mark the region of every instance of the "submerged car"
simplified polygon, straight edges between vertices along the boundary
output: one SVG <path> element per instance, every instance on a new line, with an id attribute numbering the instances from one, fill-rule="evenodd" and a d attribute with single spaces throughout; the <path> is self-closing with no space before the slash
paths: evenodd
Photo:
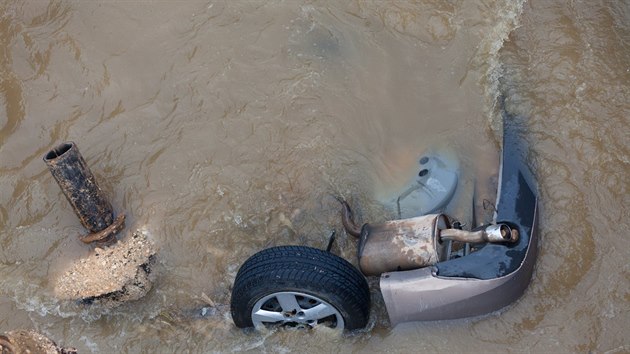
<path id="1" fill-rule="evenodd" d="M 265 249 L 253 255 L 239 269 L 232 292 L 231 313 L 236 326 L 243 328 L 276 325 L 310 328 L 323 325 L 339 329 L 352 330 L 365 327 L 369 321 L 370 293 L 365 276 L 380 276 L 380 288 L 392 327 L 402 322 L 455 319 L 486 314 L 500 309 L 520 298 L 530 282 L 537 255 L 537 195 L 532 175 L 525 162 L 525 144 L 522 138 L 523 125 L 517 118 L 504 113 L 503 145 L 494 215 L 492 223 L 465 230 L 454 218 L 436 212 L 378 224 L 367 223 L 359 227 L 354 222 L 349 204 L 341 199 L 344 226 L 347 232 L 359 238 L 359 269 L 330 252 L 332 237 L 327 250 L 301 246 L 282 246 Z M 431 172 L 424 168 L 418 175 L 425 178 Z M 421 166 L 429 160 L 425 157 L 420 162 Z"/>

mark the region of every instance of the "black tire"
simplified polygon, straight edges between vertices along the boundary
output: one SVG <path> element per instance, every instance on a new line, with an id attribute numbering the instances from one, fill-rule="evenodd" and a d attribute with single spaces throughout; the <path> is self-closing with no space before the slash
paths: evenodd
<path id="1" fill-rule="evenodd" d="M 341 329 L 352 330 L 365 327 L 369 318 L 370 296 L 368 285 L 363 275 L 347 261 L 328 252 L 305 246 L 280 246 L 263 250 L 250 257 L 239 269 L 232 292 L 231 303 L 231 312 L 233 320 L 237 327 L 243 328 L 254 327 L 254 309 L 256 305 L 256 321 L 260 323 L 259 310 L 272 314 L 276 323 L 294 326 L 314 326 L 322 324 Z M 288 296 L 295 296 L 295 306 L 294 311 L 289 311 L 279 303 Z M 323 315 L 334 309 L 338 311 L 326 318 L 309 317 L 316 311 Z"/>

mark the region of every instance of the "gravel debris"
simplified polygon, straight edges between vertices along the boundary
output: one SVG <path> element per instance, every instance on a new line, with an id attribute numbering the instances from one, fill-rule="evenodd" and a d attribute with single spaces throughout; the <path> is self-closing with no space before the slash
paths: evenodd
<path id="1" fill-rule="evenodd" d="M 55 293 L 58 298 L 64 300 L 79 300 L 85 304 L 97 303 L 110 307 L 114 307 L 128 301 L 136 300 L 142 297 L 151 289 L 154 277 L 151 273 L 151 269 L 156 257 L 156 247 L 147 237 L 147 232 L 139 230 L 108 248 L 95 248 L 90 255 L 73 264 L 56 282 Z"/>
<path id="2" fill-rule="evenodd" d="M 21 329 L 4 333 L 4 335 L 0 335 L 0 353 L 23 354 L 29 353 L 54 354 L 75 354 L 78 352 L 73 348 L 66 348 L 58 346 L 54 341 L 39 333 L 33 330 L 27 330 Z"/>

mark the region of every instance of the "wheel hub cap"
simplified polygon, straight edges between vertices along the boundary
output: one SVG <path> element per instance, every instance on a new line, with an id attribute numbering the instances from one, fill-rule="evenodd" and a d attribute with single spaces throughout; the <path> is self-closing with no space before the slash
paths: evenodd
<path id="1" fill-rule="evenodd" d="M 343 318 L 339 312 L 335 307 L 323 300 L 311 295 L 297 292 L 277 292 L 266 296 L 257 301 L 252 310 L 252 321 L 255 327 L 260 327 L 266 324 L 277 324 L 298 327 L 302 327 L 313 328 L 319 325 L 323 325 L 340 329 L 344 329 L 344 323 Z"/>

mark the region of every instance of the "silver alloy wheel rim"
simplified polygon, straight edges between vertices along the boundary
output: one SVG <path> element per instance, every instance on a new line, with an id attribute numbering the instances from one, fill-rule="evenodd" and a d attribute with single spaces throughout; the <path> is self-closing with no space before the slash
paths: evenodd
<path id="1" fill-rule="evenodd" d="M 314 296 L 297 292 L 277 292 L 266 296 L 257 301 L 252 310 L 252 321 L 255 327 L 261 327 L 267 324 L 295 325 L 297 327 L 308 327 L 313 328 L 325 321 L 329 319 L 334 320 L 336 324 L 334 328 L 343 330 L 344 326 L 344 321 L 339 311 L 333 306 L 327 302 Z"/>

